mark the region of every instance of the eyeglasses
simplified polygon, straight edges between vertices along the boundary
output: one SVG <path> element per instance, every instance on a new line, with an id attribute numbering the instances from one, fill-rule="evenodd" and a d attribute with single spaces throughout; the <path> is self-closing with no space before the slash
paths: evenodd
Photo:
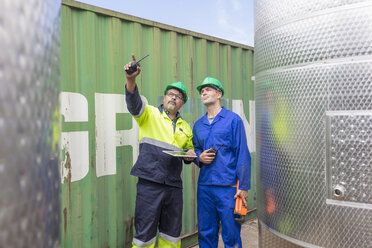
<path id="1" fill-rule="evenodd" d="M 172 92 L 169 92 L 166 94 L 167 96 L 172 98 L 173 97 L 177 98 L 175 99 L 183 100 L 183 97 L 180 95 L 176 94 Z"/>

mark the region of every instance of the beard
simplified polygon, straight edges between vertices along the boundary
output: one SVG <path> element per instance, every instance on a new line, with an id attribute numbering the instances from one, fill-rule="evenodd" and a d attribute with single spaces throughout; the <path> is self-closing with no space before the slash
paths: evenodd
<path id="1" fill-rule="evenodd" d="M 174 111 L 176 107 L 176 103 L 172 101 L 169 101 L 168 104 L 167 109 L 169 112 L 173 112 Z"/>

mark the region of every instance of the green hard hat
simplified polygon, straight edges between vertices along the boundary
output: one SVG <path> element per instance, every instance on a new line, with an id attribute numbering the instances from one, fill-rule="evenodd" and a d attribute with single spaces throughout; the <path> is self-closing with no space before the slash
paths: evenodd
<path id="1" fill-rule="evenodd" d="M 174 88 L 182 92 L 180 93 L 183 93 L 184 97 L 184 103 L 186 103 L 188 99 L 187 90 L 186 86 L 181 82 L 180 81 L 178 82 L 171 83 L 167 85 L 164 91 L 164 95 L 165 95 L 168 89 Z"/>
<path id="2" fill-rule="evenodd" d="M 217 88 L 216 87 L 222 91 L 222 97 L 224 94 L 224 90 L 222 85 L 217 79 L 210 77 L 206 77 L 200 86 L 197 87 L 197 91 L 198 89 L 199 93 L 201 93 L 201 89 L 204 87 L 209 86 L 213 88 Z"/>

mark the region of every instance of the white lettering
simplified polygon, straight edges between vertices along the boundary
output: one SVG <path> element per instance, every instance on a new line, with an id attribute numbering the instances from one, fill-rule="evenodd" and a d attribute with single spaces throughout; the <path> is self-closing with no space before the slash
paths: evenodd
<path id="1" fill-rule="evenodd" d="M 116 175 L 116 148 L 124 146 L 132 146 L 133 154 L 133 165 L 136 161 L 139 153 L 139 127 L 132 116 L 132 128 L 127 130 L 116 130 L 116 114 L 121 113 L 129 113 L 125 100 L 125 95 L 121 94 L 111 94 L 95 93 L 95 107 L 96 167 L 96 176 Z M 61 174 L 62 184 L 69 181 L 74 182 L 82 179 L 89 173 L 89 138 L 88 131 L 75 131 L 71 132 L 61 132 L 61 144 L 63 161 L 61 163 Z M 88 103 L 86 97 L 79 93 L 63 92 L 60 95 L 60 112 L 64 117 L 65 122 L 88 122 Z M 232 100 L 232 110 L 242 118 L 247 136 L 248 147 L 251 153 L 256 151 L 255 142 L 255 101 L 249 101 L 249 123 L 244 112 L 243 100 Z M 142 96 L 143 101 L 147 102 L 146 98 Z"/>
<path id="2" fill-rule="evenodd" d="M 72 182 L 80 180 L 86 176 L 89 170 L 89 142 L 88 131 L 81 131 L 77 132 L 61 132 L 61 146 L 64 159 L 61 163 L 61 178 L 62 184 L 69 181 Z M 66 122 L 84 122 L 88 121 L 88 103 L 86 97 L 79 93 L 67 92 L 60 92 L 60 113 L 63 115 Z"/>
<path id="3" fill-rule="evenodd" d="M 116 113 L 129 113 L 125 100 L 125 95 L 117 94 L 106 94 L 96 93 L 95 96 L 96 130 L 96 173 L 97 177 L 116 174 L 116 147 L 124 146 L 128 145 L 133 147 L 133 165 L 135 162 L 139 153 L 139 127 L 133 117 L 132 120 L 132 128 L 128 130 L 116 130 Z"/>
<path id="4" fill-rule="evenodd" d="M 248 148 L 251 153 L 256 151 L 255 141 L 255 101 L 249 101 L 249 112 L 250 122 L 248 122 L 244 112 L 244 108 L 243 101 L 241 100 L 232 100 L 232 111 L 239 115 L 243 121 L 247 138 Z"/>

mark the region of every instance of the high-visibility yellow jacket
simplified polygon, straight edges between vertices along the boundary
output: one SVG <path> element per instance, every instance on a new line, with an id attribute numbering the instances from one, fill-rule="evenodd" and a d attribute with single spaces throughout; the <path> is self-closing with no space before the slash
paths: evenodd
<path id="1" fill-rule="evenodd" d="M 126 90 L 126 98 L 128 109 L 138 123 L 140 130 L 140 146 L 138 159 L 131 171 L 131 175 L 155 182 L 177 187 L 182 187 L 182 181 L 180 176 L 182 169 L 182 158 L 174 157 L 163 152 L 165 150 L 176 150 L 193 149 L 192 136 L 192 130 L 186 121 L 184 121 L 178 112 L 175 122 L 170 119 L 162 104 L 157 108 L 153 106 L 145 104 L 140 97 L 137 88 L 133 94 Z"/>

